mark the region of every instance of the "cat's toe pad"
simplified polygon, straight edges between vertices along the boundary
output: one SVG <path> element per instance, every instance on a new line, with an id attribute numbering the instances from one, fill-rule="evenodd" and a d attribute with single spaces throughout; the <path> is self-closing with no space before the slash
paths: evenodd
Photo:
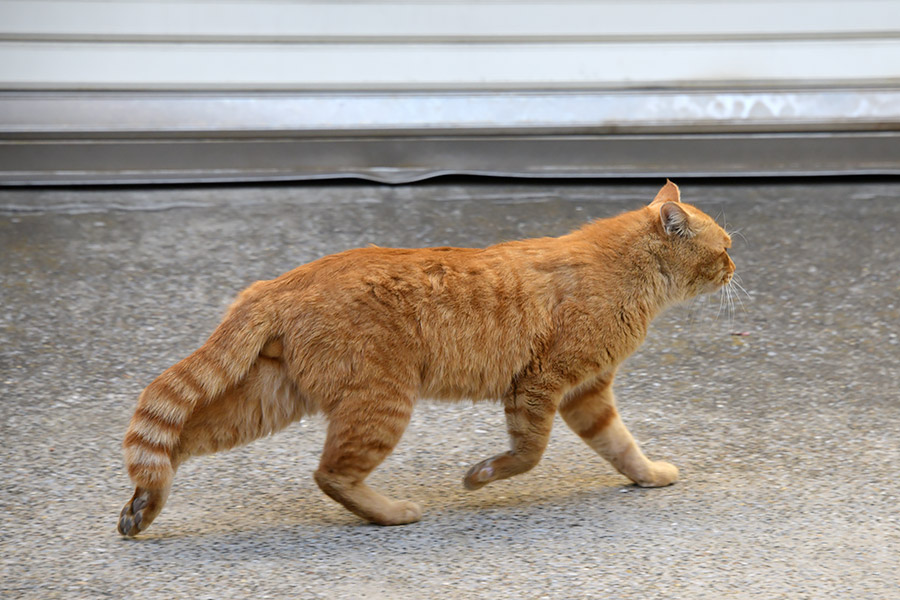
<path id="1" fill-rule="evenodd" d="M 150 523 L 159 511 L 157 504 L 154 500 L 156 496 L 150 490 L 141 490 L 140 488 L 135 491 L 134 497 L 125 504 L 120 514 L 117 526 L 118 531 L 121 535 L 132 537 L 136 535 L 148 527 Z"/>

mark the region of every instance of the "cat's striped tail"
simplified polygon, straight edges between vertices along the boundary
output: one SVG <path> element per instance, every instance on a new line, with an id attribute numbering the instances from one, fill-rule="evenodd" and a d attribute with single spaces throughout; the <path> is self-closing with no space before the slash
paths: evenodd
<path id="1" fill-rule="evenodd" d="M 221 323 L 202 347 L 158 376 L 141 394 L 123 442 L 125 461 L 129 476 L 138 488 L 164 490 L 169 488 L 177 464 L 172 464 L 183 426 L 196 407 L 211 401 L 242 380 L 257 359 L 261 350 L 272 335 L 272 319 L 253 301 L 245 297 L 232 307 Z"/>

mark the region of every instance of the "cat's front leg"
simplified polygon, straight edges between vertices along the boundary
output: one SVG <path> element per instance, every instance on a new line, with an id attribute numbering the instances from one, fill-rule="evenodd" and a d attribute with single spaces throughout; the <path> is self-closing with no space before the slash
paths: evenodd
<path id="1" fill-rule="evenodd" d="M 672 484 L 678 479 L 678 468 L 671 464 L 663 461 L 650 461 L 644 454 L 618 415 L 612 390 L 612 376 L 599 379 L 592 384 L 568 395 L 561 404 L 560 412 L 566 422 L 587 444 L 608 461 L 621 473 L 642 487 L 660 487 Z"/>
<path id="2" fill-rule="evenodd" d="M 545 390 L 536 386 L 529 391 L 510 395 L 504 402 L 504 407 L 511 446 L 510 450 L 480 462 L 469 469 L 464 478 L 464 487 L 469 490 L 476 490 L 493 481 L 508 478 L 527 471 L 538 464 L 548 442 L 558 402 L 559 394 L 551 390 Z"/>

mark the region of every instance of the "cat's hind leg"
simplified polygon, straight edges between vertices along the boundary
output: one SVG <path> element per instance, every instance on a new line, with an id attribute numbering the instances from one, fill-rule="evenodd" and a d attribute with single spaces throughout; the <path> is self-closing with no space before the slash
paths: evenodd
<path id="1" fill-rule="evenodd" d="M 197 407 L 186 419 L 170 456 L 173 471 L 183 462 L 192 456 L 207 454 L 241 445 L 274 432 L 297 420 L 312 409 L 301 398 L 292 382 L 285 375 L 283 366 L 279 360 L 261 356 L 240 383 L 228 389 L 218 397 Z M 164 507 L 171 488 L 171 477 L 161 486 L 137 486 L 133 495 L 121 511 L 118 523 L 118 531 L 125 536 L 134 536 L 147 528 Z"/>
<path id="2" fill-rule="evenodd" d="M 222 396 L 196 409 L 184 425 L 179 442 L 173 452 L 173 463 L 177 465 L 194 456 L 208 454 L 243 445 L 276 432 L 316 410 L 298 391 L 292 380 L 287 375 L 281 360 L 260 356 L 241 383 L 225 392 Z"/>
<path id="3" fill-rule="evenodd" d="M 371 384 L 364 390 L 347 392 L 328 414 L 329 424 L 324 449 L 319 466 L 314 475 L 315 481 L 327 495 L 355 514 L 370 522 L 381 525 L 398 525 L 419 521 L 422 513 L 420 505 L 410 501 L 396 501 L 388 498 L 369 487 L 364 480 L 392 451 L 400 439 L 411 417 L 414 401 L 413 392 L 403 391 L 391 385 Z"/>
<path id="4" fill-rule="evenodd" d="M 569 427 L 600 455 L 607 460 L 621 473 L 642 487 L 659 487 L 673 484 L 678 478 L 678 468 L 664 461 L 650 461 L 643 453 L 635 440 L 622 421 L 616 409 L 612 388 L 611 378 L 601 378 L 590 385 L 570 393 L 561 403 L 560 412 Z"/>

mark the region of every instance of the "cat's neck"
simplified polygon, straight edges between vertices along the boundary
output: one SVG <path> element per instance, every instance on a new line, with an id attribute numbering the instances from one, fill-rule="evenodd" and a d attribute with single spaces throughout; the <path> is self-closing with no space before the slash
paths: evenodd
<path id="1" fill-rule="evenodd" d="M 615 285 L 624 310 L 630 309 L 641 313 L 651 319 L 681 298 L 675 282 L 660 259 L 658 237 L 651 215 L 644 211 L 634 211 L 619 216 L 592 222 L 572 234 L 573 240 L 579 240 L 595 258 L 594 263 L 604 278 L 610 278 Z"/>

